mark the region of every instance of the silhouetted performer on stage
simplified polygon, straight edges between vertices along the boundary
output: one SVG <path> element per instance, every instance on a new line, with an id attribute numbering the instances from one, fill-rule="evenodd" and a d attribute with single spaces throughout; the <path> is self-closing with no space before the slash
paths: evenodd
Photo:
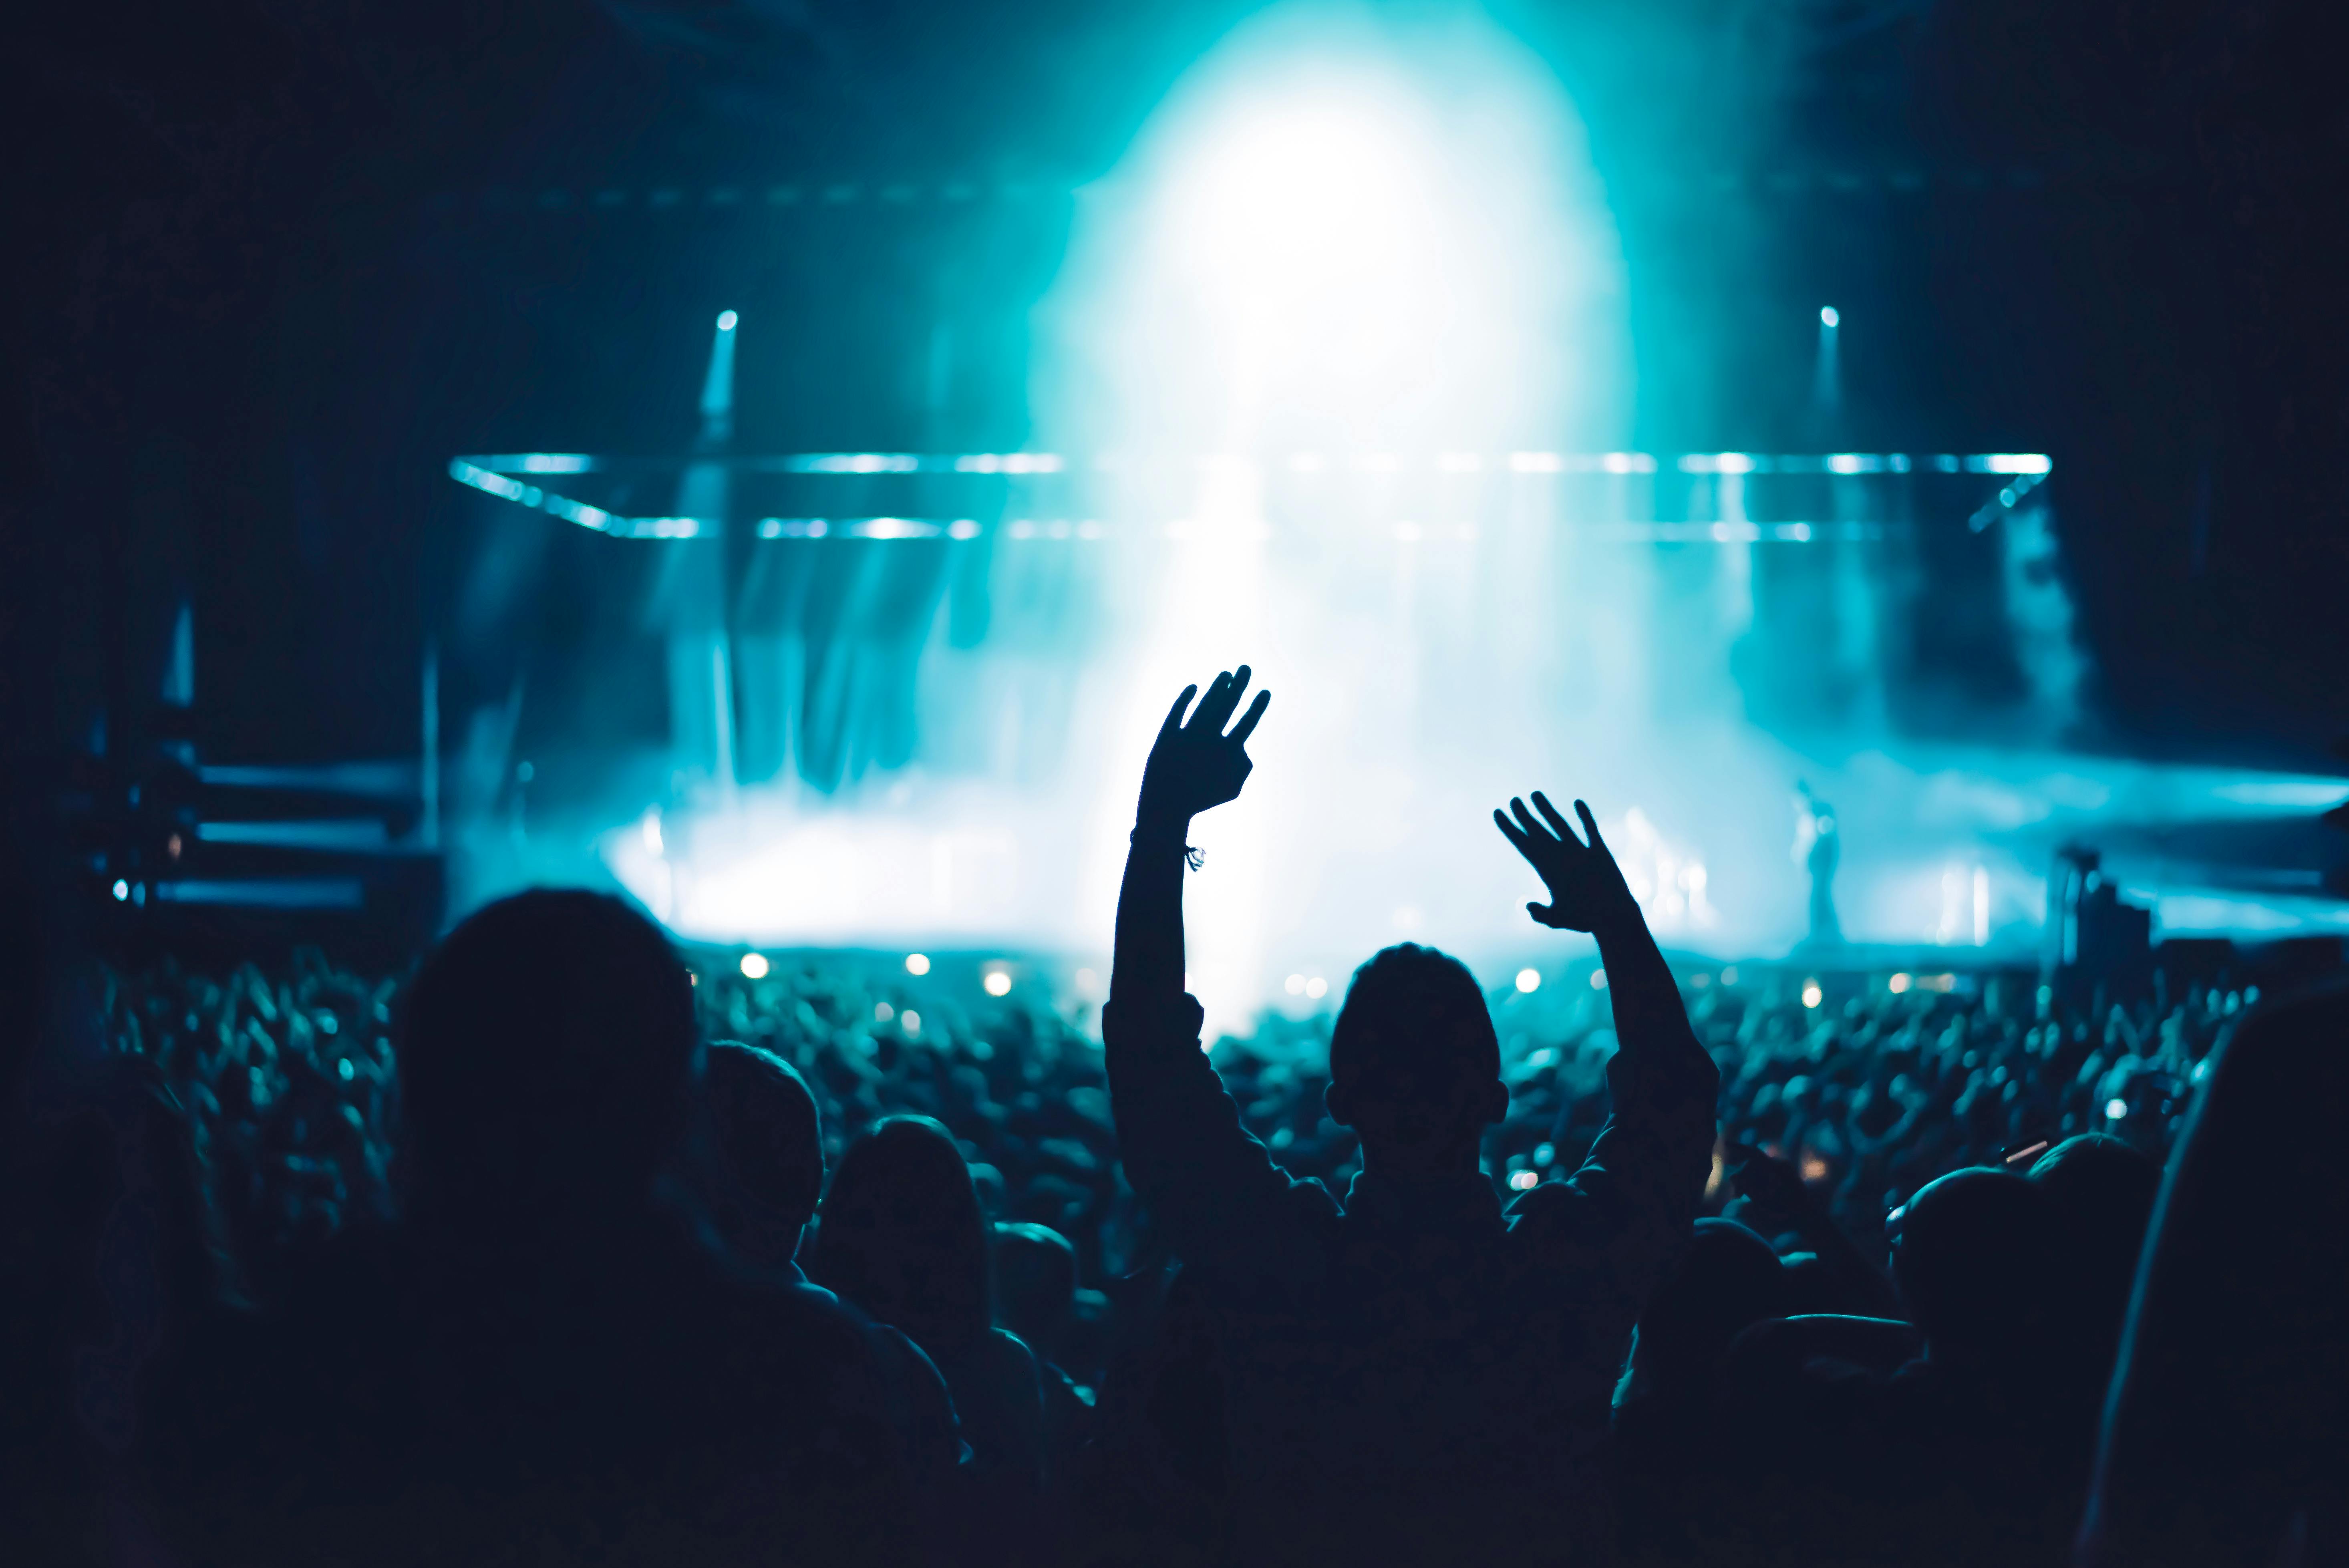
<path id="1" fill-rule="evenodd" d="M 1673 981 L 1588 809 L 1577 802 L 1583 837 L 1538 793 L 1495 820 L 1549 888 L 1550 903 L 1527 906 L 1538 924 L 1597 935 L 1621 1047 L 1607 1067 L 1612 1114 L 1579 1170 L 1503 1202 L 1479 1160 L 1483 1133 L 1509 1109 L 1495 1030 L 1478 984 L 1456 959 L 1410 943 L 1382 950 L 1357 971 L 1331 1037 L 1328 1114 L 1360 1135 L 1363 1167 L 1341 1202 L 1318 1181 L 1294 1181 L 1247 1130 L 1200 1044 L 1201 1006 L 1185 993 L 1182 888 L 1190 818 L 1237 797 L 1252 765 L 1242 746 L 1266 709 L 1264 694 L 1226 734 L 1250 675 L 1246 665 L 1214 681 L 1185 724 L 1193 687 L 1170 710 L 1147 763 L 1117 919 L 1113 976 L 1102 1023 L 1112 1106 L 1129 1178 L 1204 1306 L 1223 1389 L 1222 1477 L 1235 1562 L 1551 1563 L 1604 1558 L 1608 1534 L 1600 1463 L 1610 1391 L 1641 1306 L 1689 1240 L 1710 1166 L 1719 1074 L 1691 1030 Z"/>
<path id="2" fill-rule="evenodd" d="M 1844 941 L 1833 900 L 1833 880 L 1839 858 L 1840 839 L 1835 809 L 1815 794 L 1806 780 L 1796 781 L 1798 823 L 1795 856 L 1805 866 L 1810 877 L 1808 945 L 1837 945 Z"/>

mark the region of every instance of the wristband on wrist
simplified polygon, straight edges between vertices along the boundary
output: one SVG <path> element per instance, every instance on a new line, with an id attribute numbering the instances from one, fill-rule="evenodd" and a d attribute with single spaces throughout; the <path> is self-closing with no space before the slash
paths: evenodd
<path id="1" fill-rule="evenodd" d="M 1178 850 L 1189 870 L 1197 871 L 1204 864 L 1203 851 L 1185 843 L 1186 830 L 1137 826 L 1129 835 L 1130 842 L 1136 846 L 1165 846 Z"/>

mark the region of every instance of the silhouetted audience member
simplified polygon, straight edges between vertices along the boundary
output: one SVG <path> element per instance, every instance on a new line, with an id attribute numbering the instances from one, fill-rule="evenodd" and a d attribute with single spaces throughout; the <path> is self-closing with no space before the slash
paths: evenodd
<path id="1" fill-rule="evenodd" d="M 998 1222 L 992 1227 L 994 1267 L 999 1319 L 1040 1356 L 1056 1357 L 1075 1326 L 1079 1289 L 1078 1264 L 1074 1247 L 1065 1236 L 1050 1227 L 1032 1222 Z"/>
<path id="2" fill-rule="evenodd" d="M 1038 1553 L 1046 1522 L 1042 1511 L 1051 1458 L 1043 1374 L 1028 1346 L 993 1323 L 990 1237 L 968 1166 L 948 1132 L 929 1118 L 885 1119 L 843 1155 L 823 1203 L 810 1269 L 816 1281 L 885 1325 L 905 1332 L 946 1377 L 970 1453 L 962 1502 L 976 1521 L 966 1548 L 967 1561 L 1023 1560 Z"/>
<path id="3" fill-rule="evenodd" d="M 729 1252 L 751 1267 L 784 1273 L 803 1281 L 796 1260 L 803 1233 L 816 1212 L 825 1176 L 820 1112 L 816 1099 L 796 1069 L 774 1054 L 737 1041 L 720 1040 L 709 1044 L 700 1081 L 707 1132 L 702 1151 L 708 1171 L 700 1191 L 710 1222 Z"/>
<path id="4" fill-rule="evenodd" d="M 908 1416 L 868 1328 L 822 1292 L 745 1277 L 701 1243 L 659 1179 L 678 1152 L 700 1056 L 689 976 L 657 927 L 613 898 L 579 892 L 532 892 L 493 903 L 465 921 L 427 956 L 406 997 L 401 1038 L 408 1140 L 405 1235 L 394 1266 L 312 1271 L 320 1283 L 254 1322 L 182 1384 L 178 1415 L 198 1427 L 178 1448 L 176 1523 L 226 1560 L 303 1562 L 341 1559 L 636 1563 L 897 1560 L 912 1540 Z M 269 1360 L 287 1341 L 316 1347 L 331 1336 L 346 1352 Z"/>
<path id="5" fill-rule="evenodd" d="M 1479 1161 L 1483 1135 L 1508 1109 L 1494 1029 L 1479 986 L 1457 960 L 1411 944 L 1381 952 L 1357 973 L 1331 1037 L 1328 1113 L 1361 1136 L 1364 1165 L 1341 1204 L 1319 1181 L 1294 1181 L 1246 1130 L 1200 1045 L 1200 1006 L 1185 994 L 1181 893 L 1191 818 L 1237 795 L 1251 765 L 1243 746 L 1268 705 L 1265 694 L 1232 726 L 1249 671 L 1219 676 L 1185 723 L 1195 687 L 1170 710 L 1148 760 L 1118 914 L 1112 995 L 1102 1016 L 1112 1103 L 1130 1179 L 1178 1257 L 1205 1312 L 1201 1352 L 1220 1387 L 1232 1552 L 1246 1561 L 1484 1562 L 1599 1558 L 1609 1544 L 1600 1452 L 1611 1391 L 1636 1315 L 1688 1238 L 1710 1165 L 1718 1073 L 1692 1034 L 1671 977 L 1587 810 L 1579 807 L 1587 844 L 1540 796 L 1495 820 L 1547 883 L 1552 903 L 1528 906 L 1538 923 L 1598 935 L 1622 1046 L 1607 1068 L 1615 1111 L 1578 1172 L 1520 1194 L 1506 1211 Z"/>
<path id="6" fill-rule="evenodd" d="M 2130 1294 L 2161 1180 L 2161 1165 L 2134 1146 L 2106 1134 L 2085 1134 L 2064 1140 L 2037 1160 L 2028 1176 L 2049 1198 L 2062 1229 L 2062 1274 L 2051 1285 L 2051 1294 L 2076 1339 L 2075 1363 L 2094 1385 L 2092 1393 L 2100 1400 L 2115 1358 Z"/>
<path id="7" fill-rule="evenodd" d="M 2349 1559 L 2349 1187 L 2341 1179 L 2339 1144 L 2349 1118 L 2349 988 L 2337 985 L 2254 1010 L 2220 1050 L 2171 1159 L 2130 1310 L 2101 1443 L 2094 1499 L 2084 1532 L 2084 1560 L 2100 1568 L 2178 1564 L 2310 1565 Z"/>
<path id="8" fill-rule="evenodd" d="M 1785 1273 L 1767 1240 L 1733 1219 L 1698 1219 L 1693 1243 L 1660 1284 L 1640 1316 L 1625 1372 L 1614 1396 L 1613 1431 L 1619 1542 L 1622 1556 L 1634 1562 L 1673 1563 L 1702 1561 L 1705 1534 L 1721 1522 L 1698 1519 L 1704 1465 L 1718 1453 L 1712 1436 L 1716 1367 L 1738 1334 L 1754 1323 L 1784 1315 L 1787 1295 Z"/>
<path id="9" fill-rule="evenodd" d="M 1727 1511 L 1742 1527 L 1741 1553 L 1761 1563 L 2059 1563 L 2082 1500 L 2094 1425 L 2094 1375 L 2085 1376 L 2064 1312 L 2063 1228 L 2047 1194 L 2018 1174 L 1986 1168 L 1960 1171 L 1925 1185 L 1895 1220 L 1893 1275 L 1923 1351 L 1886 1375 L 1880 1347 L 1908 1339 L 1897 1326 L 1863 1319 L 1795 1319 L 1755 1326 L 1733 1346 L 1725 1373 L 1724 1427 L 1748 1433 L 1774 1425 L 1780 1440 L 1747 1453 Z"/>

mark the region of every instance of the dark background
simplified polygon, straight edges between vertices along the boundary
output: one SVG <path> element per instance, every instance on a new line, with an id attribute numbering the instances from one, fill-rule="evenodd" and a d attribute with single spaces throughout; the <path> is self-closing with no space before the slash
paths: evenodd
<path id="1" fill-rule="evenodd" d="M 412 753 L 420 639 L 445 622 L 479 510 L 442 472 L 457 451 L 680 448 L 689 438 L 711 313 L 743 309 L 741 439 L 751 448 L 1005 446 L 1023 438 L 1024 315 L 1057 266 L 1071 185 L 1105 171 L 1171 82 L 1251 7 L 1226 0 L 584 5 L 558 0 L 160 5 L 95 0 L 16 16 L 5 44 L 12 286 L 0 322 L 0 605 L 12 784 L 90 742 L 97 714 L 135 730 L 181 592 L 197 603 L 200 712 L 209 754 L 260 759 Z M 1585 118 L 1629 252 L 1646 449 L 1799 449 L 1818 304 L 1841 308 L 1851 449 L 2051 451 L 2065 564 L 2094 672 L 2081 744 L 2147 756 L 2323 766 L 2349 729 L 2337 675 L 2349 645 L 2349 111 L 2328 5 L 1946 3 L 1508 2 L 1495 13 L 1553 62 Z M 921 387 L 929 322 L 945 313 L 967 334 L 942 421 Z M 760 196 L 779 181 L 805 191 L 787 209 Z"/>

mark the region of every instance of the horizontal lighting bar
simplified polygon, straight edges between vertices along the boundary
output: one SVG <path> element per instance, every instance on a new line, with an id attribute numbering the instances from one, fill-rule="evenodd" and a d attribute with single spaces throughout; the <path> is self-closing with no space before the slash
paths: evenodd
<path id="1" fill-rule="evenodd" d="M 1930 473 L 2045 476 L 2053 471 L 2052 458 L 2033 453 L 1942 454 L 1871 453 L 1780 454 L 1715 452 L 1661 458 L 1650 453 L 1524 450 L 1493 454 L 1460 451 L 1413 454 L 1371 451 L 1334 454 L 1305 449 L 1266 459 L 1266 465 L 1301 473 L 1340 471 L 1390 473 L 1430 471 L 1460 474 L 1483 472 L 1649 474 L 1668 467 L 1688 473 L 1842 475 Z M 451 474 L 471 484 L 463 469 L 512 476 L 710 468 L 740 471 L 822 475 L 864 475 L 912 473 L 1048 474 L 1086 469 L 1108 473 L 1144 469 L 1167 459 L 1127 454 L 1102 454 L 1087 459 L 1041 452 L 951 454 L 829 452 L 778 455 L 697 454 L 664 459 L 541 452 L 474 456 L 452 460 Z M 1209 454 L 1173 459 L 1199 467 L 1225 467 L 1248 460 L 1241 454 Z"/>
<path id="2" fill-rule="evenodd" d="M 671 459 L 606 459 L 582 454 L 533 453 L 454 459 L 448 467 L 452 479 L 483 492 L 618 538 L 684 540 L 717 536 L 724 531 L 719 520 L 685 516 L 627 517 L 572 499 L 520 477 L 706 466 L 756 471 L 828 475 L 936 472 L 1027 474 L 1063 472 L 1072 459 L 1052 453 L 919 454 L 897 453 L 829 453 L 759 457 L 696 456 Z M 2052 473 L 2052 459 L 2044 454 L 1761 454 L 1725 452 L 1682 455 L 1669 460 L 1671 469 L 1692 475 L 1815 474 L 1843 476 L 1930 473 L 2012 476 L 2013 481 L 1969 521 L 1978 531 Z M 973 539 L 988 531 L 973 519 L 768 517 L 753 525 L 761 539 Z M 1487 469 L 1520 474 L 1657 474 L 1666 464 L 1652 454 L 1518 451 L 1495 456 L 1454 451 L 1436 454 L 1432 468 L 1442 473 L 1478 473 Z M 1618 536 L 1672 540 L 1803 539 L 1786 530 L 1841 529 L 1843 524 L 1647 521 L 1597 526 L 1652 531 Z M 1393 473 L 1420 469 L 1430 460 L 1376 451 L 1340 455 L 1299 451 L 1285 459 L 1291 471 L 1317 474 L 1338 465 L 1358 472 Z M 1019 520 L 998 526 L 1009 537 L 1102 538 L 1107 531 L 1097 521 Z M 1112 454 L 1090 459 L 1095 470 L 1118 471 L 1131 460 Z M 1224 454 L 1186 459 L 1201 466 L 1227 466 L 1249 459 Z M 1734 531 L 1749 528 L 1775 530 L 1768 534 Z"/>

